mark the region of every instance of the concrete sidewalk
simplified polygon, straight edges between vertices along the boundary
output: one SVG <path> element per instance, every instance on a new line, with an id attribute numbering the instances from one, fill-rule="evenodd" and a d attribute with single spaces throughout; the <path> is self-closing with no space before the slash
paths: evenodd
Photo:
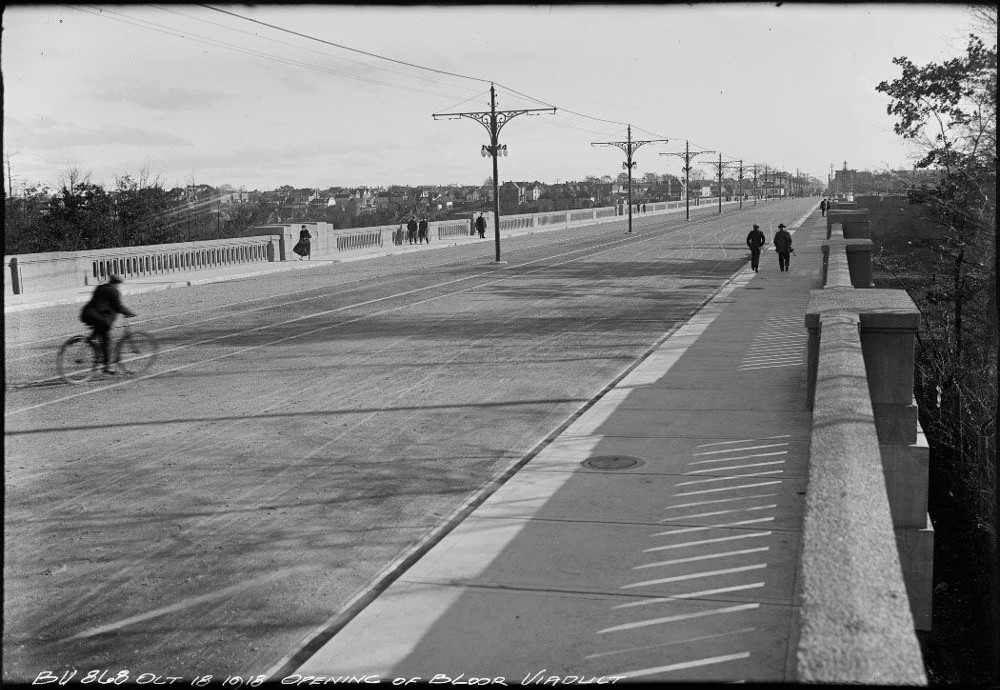
<path id="1" fill-rule="evenodd" d="M 794 682 L 797 629 L 797 574 L 811 419 L 806 407 L 805 312 L 811 290 L 820 287 L 825 220 L 816 212 L 792 228 L 796 251 L 789 272 L 780 273 L 773 250 L 762 255 L 760 274 L 744 268 L 703 308 L 489 496 L 456 518 L 449 532 L 407 568 L 386 575 L 389 584 L 316 633 L 306 649 L 312 656 L 285 659 L 270 670 L 272 675 L 437 680 L 503 679 L 508 684 L 576 683 L 597 680 Z"/>

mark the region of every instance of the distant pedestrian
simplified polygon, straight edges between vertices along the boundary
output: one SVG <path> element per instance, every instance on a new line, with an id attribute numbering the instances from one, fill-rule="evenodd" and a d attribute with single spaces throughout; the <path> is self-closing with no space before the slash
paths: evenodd
<path id="1" fill-rule="evenodd" d="M 485 238 L 486 225 L 487 225 L 486 221 L 482 213 L 475 221 L 475 225 L 479 238 Z"/>
<path id="2" fill-rule="evenodd" d="M 299 255 L 299 260 L 306 258 L 311 259 L 311 235 L 308 230 L 306 225 L 302 225 L 299 235 L 299 240 L 293 248 L 294 252 Z"/>
<path id="3" fill-rule="evenodd" d="M 647 206 L 644 202 L 642 205 L 642 213 L 645 214 L 647 210 Z"/>
<path id="4" fill-rule="evenodd" d="M 762 248 L 766 243 L 766 237 L 757 224 L 754 224 L 752 229 L 746 239 L 746 243 L 750 250 L 751 254 L 751 267 L 754 272 L 759 272 L 759 261 Z"/>
<path id="5" fill-rule="evenodd" d="M 826 214 L 827 206 L 828 206 L 826 198 L 824 197 L 821 201 L 820 205 L 821 215 L 821 216 L 825 216 Z"/>
<path id="6" fill-rule="evenodd" d="M 790 234 L 786 229 L 784 224 L 779 224 L 778 231 L 775 235 L 773 241 L 779 260 L 779 270 L 787 272 L 789 269 L 790 254 L 794 251 L 792 248 L 792 238 Z"/>
<path id="7" fill-rule="evenodd" d="M 411 216 L 407 224 L 407 237 L 409 244 L 414 244 L 417 237 L 417 233 L 418 225 L 415 217 Z"/>
<path id="8" fill-rule="evenodd" d="M 418 230 L 418 244 L 423 241 L 429 243 L 428 228 L 428 222 L 425 216 L 419 221 Z"/>

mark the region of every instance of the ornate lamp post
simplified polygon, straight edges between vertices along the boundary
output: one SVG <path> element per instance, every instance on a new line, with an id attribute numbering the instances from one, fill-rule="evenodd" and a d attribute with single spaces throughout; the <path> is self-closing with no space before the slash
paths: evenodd
<path id="1" fill-rule="evenodd" d="M 667 156 L 674 155 L 683 157 L 684 161 L 684 165 L 683 170 L 685 174 L 684 195 L 685 193 L 686 215 L 685 220 L 690 220 L 689 205 L 689 175 L 691 168 L 690 162 L 693 157 L 705 153 L 714 153 L 714 151 L 702 151 L 690 152 L 688 140 L 686 142 L 685 152 L 669 152 L 659 154 L 662 156 Z"/>
<path id="2" fill-rule="evenodd" d="M 436 119 L 442 117 L 449 119 L 457 119 L 463 117 L 475 120 L 486 129 L 490 137 L 490 144 L 481 146 L 481 154 L 484 158 L 489 155 L 492 159 L 494 196 L 494 212 L 496 263 L 500 263 L 500 212 L 498 174 L 498 157 L 507 155 L 507 146 L 499 144 L 499 132 L 505 124 L 518 115 L 536 112 L 555 112 L 557 108 L 526 109 L 503 111 L 497 111 L 495 89 L 491 82 L 490 95 L 490 110 L 482 112 L 444 113 L 431 115 Z"/>
<path id="3" fill-rule="evenodd" d="M 627 141 L 621 142 L 596 142 L 592 143 L 593 146 L 604 145 L 617 146 L 625 152 L 626 156 L 626 160 L 622 168 L 628 171 L 628 203 L 629 207 L 628 220 L 628 232 L 632 233 L 632 170 L 637 164 L 632 160 L 635 150 L 645 144 L 657 142 L 668 142 L 668 139 L 636 141 L 631 140 L 631 128 L 629 123 L 627 131 Z"/>

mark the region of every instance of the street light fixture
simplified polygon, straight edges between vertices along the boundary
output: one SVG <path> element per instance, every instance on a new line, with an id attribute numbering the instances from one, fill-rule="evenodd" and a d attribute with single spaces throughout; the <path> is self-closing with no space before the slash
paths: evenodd
<path id="1" fill-rule="evenodd" d="M 490 144 L 481 146 L 481 156 L 492 158 L 493 168 L 494 210 L 495 244 L 496 254 L 495 263 L 501 263 L 500 250 L 500 214 L 498 172 L 497 158 L 507 155 L 507 145 L 500 145 L 498 139 L 500 131 L 505 124 L 518 115 L 531 114 L 542 111 L 555 113 L 557 108 L 525 109 L 498 111 L 496 107 L 496 98 L 494 86 L 491 82 L 490 95 L 490 110 L 479 112 L 441 113 L 431 114 L 434 119 L 441 117 L 449 119 L 459 119 L 463 117 L 475 120 L 485 128 L 490 136 Z"/>

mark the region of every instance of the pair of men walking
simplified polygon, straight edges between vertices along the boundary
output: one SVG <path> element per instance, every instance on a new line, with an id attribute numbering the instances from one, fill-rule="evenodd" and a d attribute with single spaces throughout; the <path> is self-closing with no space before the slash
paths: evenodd
<path id="1" fill-rule="evenodd" d="M 407 238 L 410 244 L 416 243 L 419 244 L 425 241 L 429 244 L 429 237 L 428 232 L 429 226 L 426 217 L 422 217 L 418 224 L 416 217 L 412 216 L 407 224 Z"/>
<path id="2" fill-rule="evenodd" d="M 784 224 L 779 224 L 778 231 L 775 235 L 773 241 L 779 261 L 779 270 L 783 272 L 789 271 L 790 255 L 793 251 L 792 246 L 792 239 Z M 751 253 L 751 267 L 754 272 L 759 272 L 759 262 L 761 251 L 766 242 L 766 236 L 755 223 L 746 239 L 746 243 Z"/>

